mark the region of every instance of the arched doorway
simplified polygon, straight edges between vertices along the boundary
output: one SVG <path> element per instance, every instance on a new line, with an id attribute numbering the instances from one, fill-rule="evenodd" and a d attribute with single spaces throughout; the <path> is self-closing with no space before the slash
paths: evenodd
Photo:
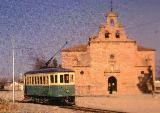
<path id="1" fill-rule="evenodd" d="M 117 92 L 117 79 L 113 76 L 112 76 L 108 78 L 108 90 L 111 95 L 113 92 Z"/>

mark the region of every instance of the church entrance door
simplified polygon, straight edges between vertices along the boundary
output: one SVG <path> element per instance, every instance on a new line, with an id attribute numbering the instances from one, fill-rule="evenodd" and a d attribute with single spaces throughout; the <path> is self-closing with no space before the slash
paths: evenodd
<path id="1" fill-rule="evenodd" d="M 112 76 L 108 78 L 108 90 L 109 94 L 112 94 L 113 92 L 117 92 L 117 79 L 113 76 Z"/>

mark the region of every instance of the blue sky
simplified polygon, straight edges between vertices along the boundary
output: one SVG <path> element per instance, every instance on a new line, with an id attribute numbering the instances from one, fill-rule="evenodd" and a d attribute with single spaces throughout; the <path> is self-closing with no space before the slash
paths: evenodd
<path id="1" fill-rule="evenodd" d="M 0 76 L 4 75 L 9 77 L 12 73 L 12 53 L 11 38 L 15 38 L 16 42 L 16 74 L 23 73 L 31 69 L 34 63 L 33 57 L 39 56 L 43 56 L 48 59 L 66 42 L 64 41 L 69 41 L 68 47 L 69 46 L 81 43 L 85 43 L 88 39 L 88 37 L 97 33 L 99 26 L 105 23 L 105 14 L 109 11 L 110 7 L 110 0 L 0 0 L 0 59 L 1 63 L 0 70 Z M 125 26 L 127 35 L 132 39 L 136 40 L 138 43 L 147 47 L 154 48 L 157 50 L 157 61 L 160 60 L 158 57 L 160 56 L 160 12 L 159 14 L 160 8 L 160 0 L 113 0 L 114 4 L 113 6 L 115 11 L 119 12 L 119 19 L 123 24 Z M 60 59 L 60 55 L 56 55 L 57 59 Z"/>

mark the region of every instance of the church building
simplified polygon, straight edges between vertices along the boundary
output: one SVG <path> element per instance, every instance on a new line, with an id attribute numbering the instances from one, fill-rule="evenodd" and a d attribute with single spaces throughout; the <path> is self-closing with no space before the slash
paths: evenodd
<path id="1" fill-rule="evenodd" d="M 99 27 L 99 31 L 96 36 L 92 36 L 88 38 L 88 42 L 86 44 L 78 45 L 71 47 L 62 49 L 62 67 L 65 68 L 71 69 L 75 71 L 75 77 L 76 95 L 82 96 L 89 95 L 98 95 L 119 94 L 137 94 L 142 92 L 138 86 L 141 76 L 145 76 L 148 72 L 148 68 L 152 70 L 153 82 L 155 79 L 155 50 L 153 49 L 147 48 L 140 45 L 134 40 L 130 39 L 126 34 L 123 26 L 118 20 L 118 14 L 111 10 L 107 15 L 105 24 Z"/>

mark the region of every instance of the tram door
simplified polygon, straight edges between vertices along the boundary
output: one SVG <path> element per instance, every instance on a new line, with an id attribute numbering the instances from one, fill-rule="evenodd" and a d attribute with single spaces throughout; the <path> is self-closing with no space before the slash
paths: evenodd
<path id="1" fill-rule="evenodd" d="M 114 77 L 112 76 L 108 78 L 108 90 L 109 94 L 112 94 L 113 92 L 117 92 L 117 79 Z"/>

